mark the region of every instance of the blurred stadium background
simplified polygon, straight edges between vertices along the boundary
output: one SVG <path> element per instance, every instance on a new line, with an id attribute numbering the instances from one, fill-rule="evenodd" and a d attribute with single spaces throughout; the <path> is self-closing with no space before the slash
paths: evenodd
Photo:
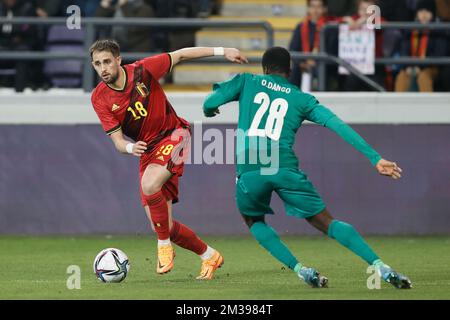
<path id="1" fill-rule="evenodd" d="M 336 63 L 346 65 L 338 57 L 338 31 L 335 25 L 321 31 L 321 46 L 317 52 L 299 51 L 295 31 L 308 13 L 307 0 L 245 0 L 201 1 L 163 0 L 93 1 L 46 1 L 0 0 L 0 226 L 1 242 L 7 245 L 8 235 L 31 235 L 150 234 L 150 227 L 139 201 L 137 159 L 119 156 L 103 132 L 90 103 L 90 92 L 98 81 L 91 67 L 87 49 L 96 38 L 113 37 L 119 39 L 126 63 L 159 52 L 169 51 L 188 46 L 222 46 L 239 48 L 250 57 L 250 65 L 233 65 L 215 58 L 180 64 L 164 82 L 164 87 L 176 111 L 192 123 L 203 122 L 202 131 L 194 130 L 192 150 L 202 150 L 214 140 L 202 134 L 210 128 L 218 128 L 222 133 L 236 126 L 238 108 L 232 104 L 224 110 L 222 118 L 205 120 L 201 110 L 202 103 L 213 82 L 225 80 L 239 72 L 260 73 L 260 57 L 267 46 L 278 45 L 291 49 L 296 67 L 307 59 L 317 60 L 311 88 L 317 98 L 350 124 L 387 159 L 395 160 L 404 170 L 404 178 L 396 182 L 380 178 L 366 159 L 332 133 L 315 125 L 307 125 L 300 131 L 296 146 L 302 165 L 336 217 L 349 221 L 365 235 L 440 235 L 447 239 L 450 234 L 450 96 L 449 92 L 450 80 L 450 1 L 427 1 L 426 7 L 433 11 L 434 19 L 425 25 L 417 21 L 415 8 L 421 1 L 377 1 L 383 20 L 381 50 L 375 61 L 376 75 L 366 76 L 353 69 L 350 76 L 338 75 Z M 234 166 L 230 164 L 203 164 L 187 164 L 180 188 L 180 203 L 174 206 L 174 214 L 201 234 L 226 236 L 248 234 L 234 203 Z M 413 81 L 407 92 L 396 92 L 396 78 L 401 71 L 413 65 L 438 71 L 433 77 L 433 92 L 422 92 L 418 82 Z M 278 214 L 268 220 L 281 235 L 316 235 L 315 231 L 303 221 L 287 218 L 280 202 L 274 197 L 273 207 Z M 412 56 L 403 52 L 401 44 L 410 42 L 412 30 L 432 29 L 434 45 L 442 50 L 439 55 Z M 359 1 L 328 0 L 329 14 L 335 16 L 352 16 L 357 20 Z M 81 29 L 68 29 L 65 22 L 75 11 L 66 11 L 71 4 L 81 8 Z"/>

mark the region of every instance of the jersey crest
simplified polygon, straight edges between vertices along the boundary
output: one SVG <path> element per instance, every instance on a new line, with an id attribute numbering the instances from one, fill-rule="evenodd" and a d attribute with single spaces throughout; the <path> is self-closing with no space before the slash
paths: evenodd
<path id="1" fill-rule="evenodd" d="M 150 93 L 149 89 L 145 86 L 145 84 L 141 82 L 137 82 L 135 87 L 138 94 L 144 98 L 146 98 Z"/>

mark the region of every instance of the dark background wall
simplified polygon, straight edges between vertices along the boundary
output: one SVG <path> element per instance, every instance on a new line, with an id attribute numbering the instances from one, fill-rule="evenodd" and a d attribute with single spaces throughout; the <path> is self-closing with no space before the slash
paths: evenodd
<path id="1" fill-rule="evenodd" d="M 119 155 L 98 125 L 53 126 L 25 125 L 0 125 L 0 234 L 39 234 L 120 233 L 137 234 L 150 232 L 150 226 L 140 205 L 138 193 L 138 158 Z M 403 179 L 395 181 L 379 176 L 367 160 L 333 133 L 321 127 L 309 125 L 300 130 L 296 147 L 301 160 L 301 165 L 324 198 L 331 213 L 341 220 L 349 221 L 365 234 L 450 234 L 450 125 L 353 125 L 386 159 L 397 161 L 404 171 Z M 180 203 L 174 206 L 174 215 L 202 234 L 242 234 L 247 232 L 235 207 L 234 198 L 234 165 L 187 165 L 180 186 Z M 267 220 L 282 234 L 316 234 L 306 222 L 286 216 L 281 203 L 274 194 L 273 207 L 277 214 Z M 231 125 L 219 125 L 220 130 L 235 127 Z"/>

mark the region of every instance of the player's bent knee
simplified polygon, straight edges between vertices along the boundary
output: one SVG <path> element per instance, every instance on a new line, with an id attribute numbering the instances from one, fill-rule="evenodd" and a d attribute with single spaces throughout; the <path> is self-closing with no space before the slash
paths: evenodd
<path id="1" fill-rule="evenodd" d="M 253 224 L 257 222 L 261 222 L 265 223 L 264 215 L 260 216 L 250 216 L 242 214 L 242 216 L 245 222 L 249 229 L 253 226 Z"/>
<path id="2" fill-rule="evenodd" d="M 147 195 L 152 195 L 159 192 L 161 190 L 162 186 L 158 183 L 155 181 L 147 179 L 147 180 L 142 179 L 141 184 L 142 190 L 144 194 L 144 195 L 149 196 Z"/>
<path id="3" fill-rule="evenodd" d="M 320 231 L 325 234 L 328 234 L 330 225 L 334 219 L 333 218 L 325 208 L 323 211 L 316 215 L 312 217 L 306 219 L 310 224 Z"/>

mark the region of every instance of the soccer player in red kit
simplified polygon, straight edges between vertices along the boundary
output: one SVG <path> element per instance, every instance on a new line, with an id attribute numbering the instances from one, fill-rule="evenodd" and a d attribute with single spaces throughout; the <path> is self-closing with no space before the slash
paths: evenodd
<path id="1" fill-rule="evenodd" d="M 172 242 L 199 255 L 202 260 L 201 272 L 197 279 L 211 280 L 216 269 L 223 264 L 223 257 L 218 251 L 208 246 L 188 227 L 172 218 L 172 203 L 178 202 L 178 178 L 183 174 L 183 152 L 189 144 L 190 128 L 187 121 L 177 116 L 158 81 L 172 69 L 180 61 L 216 55 L 221 55 L 235 63 L 248 63 L 247 59 L 235 48 L 207 48 L 203 47 L 187 48 L 146 58 L 131 64 L 121 66 L 120 48 L 116 41 L 110 40 L 98 40 L 90 48 L 92 64 L 102 81 L 92 93 L 91 101 L 105 131 L 111 138 L 117 150 L 121 153 L 140 157 L 140 186 L 142 203 L 158 239 L 158 252 L 157 273 L 162 274 L 172 271 L 175 254 Z M 135 141 L 135 144 L 126 139 L 124 135 Z"/>

